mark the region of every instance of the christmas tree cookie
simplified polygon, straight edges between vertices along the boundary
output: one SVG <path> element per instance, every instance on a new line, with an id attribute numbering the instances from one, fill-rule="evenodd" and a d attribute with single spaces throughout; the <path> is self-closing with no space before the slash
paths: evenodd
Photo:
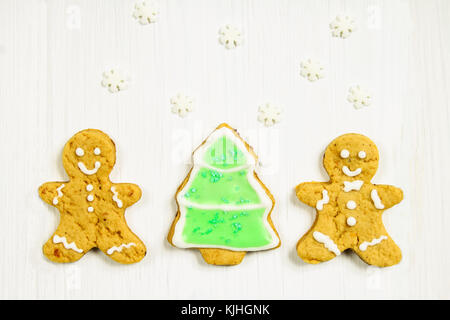
<path id="1" fill-rule="evenodd" d="M 178 207 L 177 215 L 173 223 L 168 236 L 168 241 L 173 245 L 180 248 L 198 248 L 207 263 L 217 265 L 235 265 L 240 263 L 248 251 L 257 251 L 277 248 L 280 244 L 280 240 L 270 217 L 275 203 L 274 198 L 266 187 L 259 179 L 255 171 L 257 158 L 250 146 L 228 124 L 221 124 L 193 153 L 193 167 L 178 189 L 175 197 Z"/>

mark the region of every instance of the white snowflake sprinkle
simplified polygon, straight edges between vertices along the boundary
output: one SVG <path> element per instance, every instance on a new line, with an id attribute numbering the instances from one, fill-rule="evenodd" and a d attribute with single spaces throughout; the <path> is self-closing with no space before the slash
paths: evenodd
<path id="1" fill-rule="evenodd" d="M 110 92 L 113 93 L 127 89 L 129 85 L 129 77 L 125 76 L 121 71 L 113 69 L 104 72 L 103 75 L 102 86 L 107 87 Z"/>
<path id="2" fill-rule="evenodd" d="M 159 10 L 155 2 L 151 1 L 140 1 L 135 4 L 135 8 L 133 13 L 133 17 L 139 21 L 140 23 L 144 25 L 156 22 L 157 20 L 157 15 L 159 14 Z"/>
<path id="3" fill-rule="evenodd" d="M 194 102 L 193 98 L 180 94 L 175 95 L 177 96 L 172 97 L 170 101 L 172 105 L 171 109 L 172 113 L 177 114 L 181 117 L 185 117 L 188 113 L 192 111 L 194 107 Z"/>
<path id="4" fill-rule="evenodd" d="M 348 16 L 342 16 L 338 15 L 330 24 L 330 28 L 332 31 L 332 35 L 335 37 L 340 37 L 344 39 L 348 37 L 350 34 L 356 30 L 355 20 L 352 18 Z"/>
<path id="5" fill-rule="evenodd" d="M 229 25 L 225 25 L 219 29 L 219 39 L 220 43 L 226 47 L 227 49 L 231 49 L 236 47 L 242 43 L 242 35 L 241 31 L 237 28 L 233 26 Z"/>
<path id="6" fill-rule="evenodd" d="M 268 127 L 273 125 L 281 121 L 281 119 L 282 109 L 279 107 L 270 103 L 265 103 L 267 104 L 260 105 L 258 111 L 258 121 L 262 122 L 266 126 Z"/>
<path id="7" fill-rule="evenodd" d="M 302 61 L 300 65 L 300 74 L 307 79 L 312 82 L 320 79 L 324 77 L 324 69 L 320 62 L 311 59 L 307 59 L 309 60 Z"/>
<path id="8" fill-rule="evenodd" d="M 371 99 L 372 99 L 371 95 L 369 91 L 362 88 L 358 85 L 357 86 L 351 87 L 349 90 L 349 94 L 347 98 L 348 101 L 352 103 L 355 109 L 360 109 L 360 108 L 369 106 L 371 103 Z"/>

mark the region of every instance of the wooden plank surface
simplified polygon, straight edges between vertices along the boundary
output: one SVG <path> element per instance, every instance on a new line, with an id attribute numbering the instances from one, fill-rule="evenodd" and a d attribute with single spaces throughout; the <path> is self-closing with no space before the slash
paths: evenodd
<path id="1" fill-rule="evenodd" d="M 223 1 L 201 0 L 160 0 L 159 22 L 142 27 L 132 17 L 134 1 L 110 0 L 32 0 L 28 1 L 2 0 L 0 4 L 0 177 L 1 221 L 0 298 L 166 298 L 170 299 L 223 298 L 317 299 L 322 298 L 450 298 L 450 218 L 447 202 L 449 195 L 450 118 L 450 2 L 445 0 L 415 1 L 345 1 L 243 0 Z M 282 247 L 273 251 L 248 254 L 241 265 L 229 268 L 206 265 L 197 251 L 173 249 L 165 239 L 175 212 L 173 194 L 189 169 L 191 152 L 216 125 L 226 122 L 238 129 L 261 157 L 260 175 L 277 199 L 273 219 L 282 238 Z M 296 242 L 309 228 L 314 219 L 314 210 L 299 203 L 292 190 L 299 182 L 328 180 L 320 161 L 325 147 L 335 136 L 349 131 L 367 134 L 378 145 L 381 155 L 380 168 L 373 182 L 397 185 L 405 191 L 405 201 L 386 212 L 384 218 L 387 229 L 403 251 L 403 261 L 395 267 L 382 269 L 367 266 L 353 254 L 345 254 L 330 262 L 319 265 L 307 265 L 298 258 L 295 250 Z M 118 148 L 118 158 L 112 181 L 138 183 L 144 191 L 142 200 L 126 211 L 128 223 L 149 247 L 149 255 L 140 263 L 130 266 L 118 265 L 98 251 L 92 251 L 76 264 L 64 265 L 51 264 L 42 254 L 41 247 L 57 226 L 59 213 L 38 198 L 37 189 L 42 182 L 66 179 L 60 158 L 63 145 L 74 133 L 85 128 L 100 128 L 114 139 Z M 132 82 L 128 90 L 113 95 L 100 86 L 101 73 L 109 67 L 118 67 L 130 74 Z M 357 18 L 358 30 L 346 40 L 332 38 L 327 24 L 340 12 Z M 284 120 L 274 128 L 266 128 L 256 121 L 258 105 L 265 102 L 277 103 L 284 108 Z M 245 36 L 243 45 L 233 50 L 225 50 L 217 41 L 218 28 L 227 23 L 241 27 Z M 311 84 L 299 75 L 299 61 L 309 57 L 321 60 L 326 68 L 326 78 Z M 349 87 L 355 83 L 373 90 L 373 104 L 365 110 L 355 110 L 346 100 Z M 183 120 L 170 113 L 170 98 L 179 92 L 194 96 L 197 109 Z"/>

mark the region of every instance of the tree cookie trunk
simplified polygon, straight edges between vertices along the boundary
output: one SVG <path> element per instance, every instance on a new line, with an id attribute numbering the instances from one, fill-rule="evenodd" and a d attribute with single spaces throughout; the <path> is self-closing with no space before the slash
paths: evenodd
<path id="1" fill-rule="evenodd" d="M 241 263 L 246 253 L 245 251 L 234 251 L 223 249 L 205 249 L 203 248 L 199 250 L 202 255 L 204 260 L 209 264 L 216 265 L 236 265 Z"/>

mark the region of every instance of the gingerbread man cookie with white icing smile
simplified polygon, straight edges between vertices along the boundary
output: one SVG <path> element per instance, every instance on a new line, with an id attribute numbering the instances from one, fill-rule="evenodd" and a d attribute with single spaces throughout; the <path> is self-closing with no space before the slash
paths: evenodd
<path id="1" fill-rule="evenodd" d="M 116 158 L 116 151 L 114 142 L 104 133 L 99 130 L 88 129 L 75 134 L 66 144 L 63 151 L 63 165 L 70 179 L 70 182 L 52 182 L 46 183 L 39 188 L 40 197 L 47 203 L 56 207 L 60 212 L 60 222 L 55 232 L 43 247 L 44 254 L 51 260 L 55 262 L 73 262 L 78 260 L 92 248 L 98 248 L 115 261 L 126 264 L 138 262 L 146 255 L 146 248 L 142 241 L 130 230 L 126 223 L 124 215 L 125 209 L 139 200 L 141 196 L 141 190 L 137 185 L 126 183 L 116 184 L 109 181 L 109 175 L 114 166 Z"/>
<path id="2" fill-rule="evenodd" d="M 401 189 L 387 185 L 375 185 L 370 182 L 378 169 L 379 156 L 377 147 L 371 140 L 361 134 L 345 134 L 332 141 L 326 149 L 323 161 L 324 166 L 330 177 L 330 182 L 318 182 L 302 183 L 296 187 L 296 193 L 299 200 L 310 206 L 315 207 L 317 211 L 316 219 L 312 227 L 299 241 L 297 245 L 298 255 L 306 262 L 314 264 L 330 260 L 339 255 L 346 249 L 352 249 L 364 261 L 368 264 L 383 267 L 395 265 L 401 261 L 401 251 L 388 234 L 383 224 L 382 217 L 382 212 L 400 202 L 404 197 Z"/>

